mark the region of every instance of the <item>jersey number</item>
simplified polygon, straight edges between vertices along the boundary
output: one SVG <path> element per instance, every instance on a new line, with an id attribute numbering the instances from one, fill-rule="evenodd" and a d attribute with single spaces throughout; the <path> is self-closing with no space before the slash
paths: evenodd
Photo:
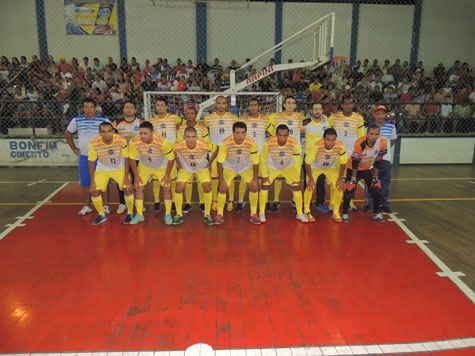
<path id="1" fill-rule="evenodd" d="M 221 135 L 225 133 L 225 129 L 223 128 L 219 128 L 218 133 L 219 131 L 220 136 Z"/>
<path id="2" fill-rule="evenodd" d="M 166 132 L 162 132 L 162 137 L 166 137 Z"/>
<path id="3" fill-rule="evenodd" d="M 115 158 L 111 158 L 111 164 L 116 164 L 116 159 Z"/>
<path id="4" fill-rule="evenodd" d="M 196 162 L 191 162 L 190 165 L 190 167 L 196 167 L 197 166 Z"/>
<path id="5" fill-rule="evenodd" d="M 293 133 L 293 129 L 289 129 L 289 134 L 292 135 Z"/>

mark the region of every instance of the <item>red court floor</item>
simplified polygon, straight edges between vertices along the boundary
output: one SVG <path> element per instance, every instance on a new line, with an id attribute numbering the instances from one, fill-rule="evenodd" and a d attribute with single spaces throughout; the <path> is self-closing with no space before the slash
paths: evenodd
<path id="1" fill-rule="evenodd" d="M 440 270 L 415 244 L 408 243 L 408 236 L 392 221 L 375 223 L 364 213 L 352 213 L 350 224 L 335 224 L 328 215 L 316 213 L 317 223 L 304 225 L 296 220 L 289 204 L 282 204 L 280 212 L 267 214 L 268 222 L 258 227 L 248 223 L 248 205 L 244 213 L 226 213 L 224 226 L 204 226 L 196 205 L 180 227 L 166 227 L 163 222 L 163 209 L 156 215 L 149 204 L 145 222 L 136 226 L 124 226 L 121 222 L 123 216 L 113 214 L 106 223 L 96 227 L 89 225 L 95 216 L 77 217 L 78 205 L 67 205 L 80 197 L 77 184 L 69 184 L 52 198 L 53 204 L 43 206 L 0 242 L 0 353 L 184 350 L 193 344 L 204 343 L 215 349 L 265 349 L 312 346 L 407 344 L 475 337 L 475 308 L 473 302 L 448 279 L 437 275 Z M 475 355 L 475 348 L 442 352 L 436 348 L 431 355 Z"/>

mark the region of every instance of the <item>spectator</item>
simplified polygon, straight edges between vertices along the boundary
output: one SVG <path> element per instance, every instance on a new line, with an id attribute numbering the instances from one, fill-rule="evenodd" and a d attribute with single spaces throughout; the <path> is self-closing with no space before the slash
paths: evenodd
<path id="1" fill-rule="evenodd" d="M 70 64 L 66 62 L 66 60 L 64 56 L 62 56 L 61 58 L 60 56 L 60 61 L 59 68 L 61 72 L 61 76 L 62 74 L 63 76 L 67 73 L 71 73 L 72 68 Z M 54 61 L 53 62 L 54 64 Z"/>
<path id="2" fill-rule="evenodd" d="M 97 73 L 94 77 L 94 81 L 92 84 L 92 88 L 99 88 L 101 92 L 105 92 L 104 91 L 107 87 L 107 86 L 106 82 L 102 80 L 101 76 L 98 74 Z"/>
<path id="3" fill-rule="evenodd" d="M 145 82 L 141 83 L 142 90 L 145 91 L 157 91 L 158 89 L 157 83 L 153 81 L 152 80 L 150 75 L 146 75 L 145 78 Z"/>
<path id="4" fill-rule="evenodd" d="M 216 76 L 214 77 L 220 77 L 223 73 L 223 68 L 219 63 L 219 59 L 217 58 L 215 58 L 213 66 L 211 66 L 210 71 L 211 72 Z"/>
<path id="5" fill-rule="evenodd" d="M 191 75 L 192 74 L 195 67 L 194 68 L 193 61 L 190 59 L 189 59 L 186 66 L 186 71 L 188 75 Z"/>
<path id="6" fill-rule="evenodd" d="M 177 85 L 177 90 L 180 91 L 186 91 L 188 89 L 188 85 L 185 80 L 185 76 L 181 76 L 179 81 Z"/>
<path id="7" fill-rule="evenodd" d="M 427 94 L 425 98 L 426 103 L 422 107 L 422 112 L 423 116 L 427 119 L 428 126 L 428 130 L 432 133 L 438 131 L 438 125 L 439 123 L 437 119 L 438 117 L 439 110 L 439 106 L 438 105 L 434 103 L 434 99 L 432 95 L 433 94 Z M 423 127 L 419 127 L 419 131 L 421 132 Z"/>
<path id="8" fill-rule="evenodd" d="M 93 72 L 99 74 L 105 71 L 105 69 L 104 65 L 101 64 L 99 59 L 97 57 L 93 59 L 93 67 L 92 65 Z M 113 59 L 110 57 L 109 57 L 109 58 Z"/>
<path id="9" fill-rule="evenodd" d="M 421 121 L 420 118 L 420 106 L 418 103 L 418 99 L 417 97 L 413 97 L 411 103 L 406 104 L 404 107 L 404 111 L 406 119 L 410 119 L 407 122 L 406 127 L 406 131 L 404 132 L 409 132 L 413 133 L 416 132 L 416 128 L 419 126 L 417 120 Z"/>

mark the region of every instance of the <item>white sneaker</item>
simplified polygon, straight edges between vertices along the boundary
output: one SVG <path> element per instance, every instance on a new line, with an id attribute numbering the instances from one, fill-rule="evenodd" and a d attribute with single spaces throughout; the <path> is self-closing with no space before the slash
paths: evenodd
<path id="1" fill-rule="evenodd" d="M 103 207 L 104 209 L 104 213 L 106 216 L 111 214 L 111 211 L 109 206 L 105 206 Z"/>
<path id="2" fill-rule="evenodd" d="M 84 215 L 88 214 L 92 212 L 92 209 L 88 206 L 83 206 L 83 207 L 78 213 L 79 216 L 86 216 Z"/>
<path id="3" fill-rule="evenodd" d="M 120 215 L 126 212 L 127 208 L 128 207 L 124 204 L 119 204 L 118 208 L 116 212 Z"/>
<path id="4" fill-rule="evenodd" d="M 302 213 L 298 215 L 297 214 L 296 219 L 304 223 L 307 223 L 308 221 L 307 216 L 306 218 L 305 214 Z"/>
<path id="5" fill-rule="evenodd" d="M 259 215 L 259 220 L 262 222 L 266 222 L 265 212 L 264 214 L 264 212 L 260 212 Z"/>

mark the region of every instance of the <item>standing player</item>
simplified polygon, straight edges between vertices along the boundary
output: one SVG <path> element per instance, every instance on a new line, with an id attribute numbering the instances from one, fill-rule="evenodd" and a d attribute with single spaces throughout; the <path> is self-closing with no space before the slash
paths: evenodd
<path id="1" fill-rule="evenodd" d="M 367 187 L 369 187 L 373 202 L 373 219 L 379 222 L 385 221 L 381 213 L 380 200 L 382 195 L 381 184 L 378 178 L 379 171 L 382 165 L 382 159 L 387 152 L 387 147 L 386 140 L 380 138 L 380 127 L 372 123 L 367 130 L 367 134 L 356 141 L 351 158 L 348 163 L 346 183 L 346 190 L 344 194 L 343 210 L 342 217 L 343 222 L 349 222 L 349 217 L 348 212 L 350 204 L 350 200 L 354 198 L 356 189 L 356 185 L 359 180 L 364 179 Z"/>
<path id="2" fill-rule="evenodd" d="M 256 142 L 260 153 L 266 141 L 266 135 L 267 131 L 270 135 L 275 135 L 275 128 L 269 119 L 267 115 L 260 114 L 261 107 L 257 98 L 250 98 L 248 101 L 248 112 L 239 119 L 247 125 L 247 135 L 254 139 Z M 241 212 L 245 204 L 244 199 L 245 193 L 247 189 L 247 186 L 242 179 L 239 185 L 239 200 L 236 208 L 236 212 Z"/>
<path id="3" fill-rule="evenodd" d="M 138 119 L 136 116 L 136 105 L 134 101 L 129 100 L 124 103 L 123 110 L 124 118 L 115 120 L 113 124 L 114 129 L 122 136 L 126 138 L 128 145 L 131 139 L 135 138 L 139 133 L 139 127 L 143 120 Z M 119 205 L 117 210 L 117 214 L 124 214 L 127 208 L 125 202 L 124 193 L 119 187 Z M 132 184 L 134 181 L 132 178 Z M 131 177 L 134 178 L 135 176 Z"/>
<path id="4" fill-rule="evenodd" d="M 125 138 L 115 133 L 111 123 L 109 122 L 102 122 L 99 127 L 100 136 L 92 140 L 89 146 L 88 164 L 89 174 L 91 178 L 91 182 L 90 189 L 92 197 L 92 201 L 99 215 L 91 224 L 96 225 L 106 221 L 101 193 L 106 190 L 110 179 L 112 179 L 118 183 L 120 188 L 124 190 L 127 209 L 127 215 L 123 222 L 128 225 L 133 217 L 133 208 L 134 200 L 133 191 L 129 177 L 129 158 L 127 142 Z M 97 167 L 94 166 L 97 159 Z"/>
<path id="5" fill-rule="evenodd" d="M 172 145 L 164 137 L 154 134 L 151 122 L 143 122 L 140 126 L 139 136 L 135 137 L 129 144 L 130 165 L 136 178 L 135 184 L 136 194 L 136 203 L 137 213 L 130 223 L 134 225 L 144 221 L 143 210 L 144 187 L 150 178 L 154 179 L 163 186 L 166 212 L 165 213 L 165 223 L 170 226 L 172 223 L 171 208 L 172 210 L 171 173 L 175 162 L 175 158 Z M 140 157 L 140 162 L 137 169 L 136 160 Z"/>
<path id="6" fill-rule="evenodd" d="M 384 162 L 379 172 L 379 178 L 381 182 L 382 196 L 380 203 L 382 210 L 386 213 L 392 213 L 389 203 L 389 190 L 391 179 L 391 161 L 392 159 L 390 150 L 397 140 L 397 133 L 394 125 L 386 121 L 387 113 L 387 107 L 380 105 L 375 107 L 373 114 L 375 124 L 380 127 L 380 136 L 386 140 L 387 144 L 387 154 L 382 158 Z M 371 208 L 372 202 L 371 195 L 367 189 L 365 192 L 365 212 L 371 212 Z"/>
<path id="7" fill-rule="evenodd" d="M 90 98 L 85 98 L 82 102 L 82 106 L 84 114 L 72 119 L 65 132 L 65 136 L 68 143 L 73 152 L 78 156 L 79 174 L 80 177 L 79 182 L 82 189 L 82 196 L 84 204 L 83 208 L 78 213 L 78 215 L 83 216 L 92 212 L 90 205 L 91 200 L 90 195 L 90 188 L 91 179 L 88 168 L 88 155 L 89 145 L 92 140 L 97 137 L 100 124 L 104 122 L 110 122 L 105 117 L 96 115 L 96 103 L 94 99 Z M 77 147 L 71 135 L 77 132 L 78 134 L 78 145 Z M 104 210 L 107 215 L 110 214 L 110 210 L 106 203 Z M 105 196 L 103 200 L 107 200 Z"/>
<path id="8" fill-rule="evenodd" d="M 349 95 L 344 95 L 342 99 L 342 111 L 331 115 L 328 121 L 328 127 L 334 128 L 337 133 L 339 141 L 341 141 L 346 147 L 348 158 L 352 155 L 356 140 L 365 135 L 364 118 L 360 114 L 353 112 L 354 107 L 353 98 Z M 350 204 L 352 211 L 358 211 L 358 209 L 351 200 Z"/>
<path id="9" fill-rule="evenodd" d="M 323 113 L 323 107 L 321 103 L 313 103 L 311 109 L 311 118 L 304 120 L 303 124 L 305 133 L 306 153 L 308 152 L 309 147 L 314 147 L 315 144 L 322 139 L 324 131 L 326 130 L 328 125 L 327 118 Z M 324 213 L 328 213 L 330 211 L 324 206 L 325 196 L 325 174 L 320 174 L 319 176 L 315 176 L 316 180 L 316 209 Z M 311 212 L 306 210 L 306 214 Z"/>
<path id="10" fill-rule="evenodd" d="M 293 96 L 287 96 L 284 101 L 283 106 L 285 110 L 284 112 L 276 113 L 269 115 L 270 122 L 276 127 L 280 125 L 286 125 L 289 130 L 289 135 L 295 139 L 299 144 L 302 148 L 301 141 L 301 133 L 305 131 L 303 131 L 303 122 L 305 119 L 304 115 L 300 113 L 295 111 L 297 107 L 297 102 Z M 279 211 L 280 202 L 279 198 L 282 187 L 282 179 L 277 179 L 274 184 L 274 203 L 270 209 L 272 211 Z"/>
<path id="11" fill-rule="evenodd" d="M 331 203 L 334 207 L 332 219 L 337 222 L 343 222 L 339 211 L 345 186 L 343 177 L 346 169 L 347 159 L 346 150 L 343 143 L 336 140 L 337 134 L 333 128 L 329 128 L 324 131 L 323 139 L 309 145 L 307 142 L 307 151 L 305 159 L 305 165 L 307 176 L 307 187 L 304 194 L 304 204 L 305 214 L 309 222 L 314 222 L 315 220 L 311 214 L 310 207 L 311 199 L 313 192 L 319 186 L 315 179 L 323 175 L 331 186 Z"/>
<path id="12" fill-rule="evenodd" d="M 238 119 L 236 115 L 227 112 L 228 103 L 226 97 L 222 96 L 218 96 L 215 102 L 216 110 L 217 111 L 206 116 L 203 120 L 204 125 L 208 128 L 210 136 L 210 142 L 218 146 L 219 146 L 224 139 L 233 134 L 233 125 Z M 217 206 L 218 184 L 219 186 L 218 177 L 217 161 L 212 163 L 211 169 L 213 205 L 213 210 L 216 210 Z M 230 197 L 232 192 L 234 196 L 234 184 L 230 189 Z"/>
<path id="13" fill-rule="evenodd" d="M 163 97 L 158 97 L 155 107 L 156 115 L 151 118 L 150 121 L 153 126 L 155 134 L 163 137 L 173 144 L 177 138 L 177 129 L 178 125 L 182 124 L 183 120 L 177 115 L 168 113 L 168 103 L 167 99 Z M 160 201 L 159 196 L 161 183 L 155 180 L 153 181 L 154 207 L 155 212 L 160 211 Z M 172 182 L 172 194 L 174 194 L 174 186 L 176 182 Z M 172 179 L 176 174 L 176 168 L 172 172 Z"/>
<path id="14" fill-rule="evenodd" d="M 261 222 L 266 222 L 265 209 L 268 197 L 268 191 L 269 187 L 276 178 L 285 178 L 287 183 L 291 186 L 297 211 L 297 219 L 302 222 L 308 222 L 308 220 L 302 211 L 302 193 L 300 187 L 300 175 L 302 163 L 300 145 L 295 138 L 289 136 L 289 128 L 285 125 L 278 125 L 276 131 L 276 135 L 268 139 L 263 146 L 260 158 L 260 163 L 262 179 L 261 190 L 259 196 L 259 201 L 260 209 L 259 218 Z"/>
<path id="15" fill-rule="evenodd" d="M 197 128 L 190 126 L 185 129 L 184 136 L 184 140 L 177 142 L 175 146 L 175 151 L 177 159 L 178 173 L 175 198 L 176 202 L 177 213 L 174 218 L 173 225 L 180 225 L 184 220 L 182 212 L 183 192 L 187 183 L 196 175 L 198 182 L 203 188 L 204 206 L 204 222 L 209 225 L 214 225 L 214 222 L 210 214 L 212 201 L 210 167 L 217 155 L 217 145 L 197 139 Z M 210 156 L 209 162 L 207 157 Z"/>
<path id="16" fill-rule="evenodd" d="M 257 214 L 259 159 L 258 148 L 255 140 L 246 135 L 247 131 L 246 125 L 242 122 L 235 122 L 232 127 L 233 135 L 226 138 L 221 143 L 217 159 L 218 173 L 220 184 L 220 191 L 218 195 L 218 209 L 215 224 L 219 225 L 224 222 L 223 214 L 226 197 L 226 193 L 230 184 L 232 184 L 234 178 L 239 175 L 244 182 L 248 184 L 251 213 L 250 221 L 255 224 L 261 224 Z"/>
<path id="17" fill-rule="evenodd" d="M 180 141 L 184 139 L 184 133 L 187 127 L 195 127 L 197 134 L 197 139 L 209 143 L 210 139 L 208 129 L 202 125 L 198 125 L 196 120 L 197 112 L 194 107 L 191 106 L 186 108 L 185 113 L 186 122 L 182 124 L 178 129 L 177 136 L 177 140 Z M 193 174 L 191 177 L 191 181 L 186 184 L 185 191 L 185 203 L 183 207 L 183 213 L 187 214 L 191 209 L 191 202 L 193 182 Z M 198 189 L 199 201 L 200 205 L 200 209 L 204 212 L 205 209 L 203 199 L 203 190 L 202 186 L 199 182 L 197 185 Z"/>

